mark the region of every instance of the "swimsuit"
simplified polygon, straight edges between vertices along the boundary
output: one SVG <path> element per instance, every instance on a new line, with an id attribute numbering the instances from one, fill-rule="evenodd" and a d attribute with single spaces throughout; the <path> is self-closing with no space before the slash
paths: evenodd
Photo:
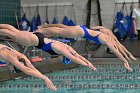
<path id="1" fill-rule="evenodd" d="M 38 45 L 36 46 L 34 47 L 36 47 L 51 54 L 52 55 L 59 55 L 55 52 L 54 52 L 51 46 L 51 45 L 53 42 L 52 41 L 46 44 L 45 44 L 44 40 L 45 36 L 42 34 L 38 32 L 34 32 L 36 33 L 32 33 L 34 34 L 38 37 L 39 41 Z"/>
<path id="2" fill-rule="evenodd" d="M 54 52 L 51 46 L 51 44 L 54 42 L 50 42 L 47 44 L 45 44 L 44 40 L 45 36 L 42 34 L 38 32 L 33 33 L 38 37 L 39 41 L 39 44 L 36 46 L 34 47 L 36 47 L 51 54 L 52 55 L 59 55 L 55 52 Z M 71 63 L 71 60 L 68 58 L 64 56 L 63 58 L 63 62 L 64 64 L 68 64 Z"/>
<path id="3" fill-rule="evenodd" d="M 101 32 L 96 36 L 94 36 L 94 37 L 89 34 L 87 29 L 86 26 L 82 25 L 83 26 L 79 26 L 83 29 L 84 33 L 83 39 L 84 38 L 90 40 L 92 40 L 98 44 L 102 44 L 99 40 L 98 36 L 102 33 Z"/>

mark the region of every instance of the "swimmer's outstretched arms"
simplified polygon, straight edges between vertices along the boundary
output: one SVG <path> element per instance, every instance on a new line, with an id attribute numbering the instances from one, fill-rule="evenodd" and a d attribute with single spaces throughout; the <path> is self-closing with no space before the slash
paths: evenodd
<path id="1" fill-rule="evenodd" d="M 86 59 L 76 52 L 73 48 L 68 45 L 58 41 L 49 39 L 44 36 L 44 35 L 39 32 L 33 32 L 35 33 L 24 31 L 20 31 L 13 27 L 13 26 L 6 24 L 0 24 L 0 35 L 7 36 L 13 39 L 23 46 L 35 46 L 35 47 L 40 49 L 51 54 L 59 54 L 63 55 L 71 60 L 76 63 L 79 64 L 86 66 L 93 70 L 96 70 L 96 67 L 95 67 Z"/>
<path id="2" fill-rule="evenodd" d="M 105 27 L 98 26 L 93 28 L 89 29 L 85 26 L 84 25 L 80 26 L 76 25 L 78 26 L 68 26 L 61 24 L 44 24 L 40 26 L 39 26 L 37 30 L 37 32 L 39 32 L 45 35 L 45 36 L 49 35 L 50 36 L 55 36 L 57 35 L 63 37 L 70 37 L 68 38 L 80 37 L 96 42 L 98 44 L 104 44 L 108 46 L 114 53 L 117 57 L 121 59 L 124 63 L 125 68 L 126 68 L 131 71 L 133 70 L 129 67 L 128 61 L 131 61 L 131 59 L 136 60 L 136 58 L 121 44 L 110 30 L 105 28 Z M 95 29 L 100 29 L 97 31 L 95 31 Z"/>
<path id="3" fill-rule="evenodd" d="M 56 86 L 49 80 L 49 78 L 42 74 L 36 69 L 25 55 L 5 45 L 1 44 L 0 45 L 0 60 L 4 62 L 6 62 L 7 66 L 9 66 L 11 69 L 11 66 L 14 66 L 25 73 L 25 74 L 30 75 L 34 77 L 40 78 L 41 79 L 45 82 L 46 86 L 52 90 L 57 90 Z M 25 65 L 18 60 L 23 59 L 24 59 L 25 63 Z"/>
<path id="4" fill-rule="evenodd" d="M 131 71 L 133 71 L 132 70 L 129 65 L 127 60 L 126 59 L 130 60 L 131 59 L 135 59 L 131 53 L 127 51 L 125 47 L 109 35 L 107 35 L 101 32 L 92 30 L 93 29 L 89 29 L 84 26 L 68 26 L 62 27 L 62 25 L 60 29 L 60 27 L 55 27 L 58 26 L 54 24 L 55 26 L 54 28 L 53 25 L 49 26 L 49 24 L 47 28 L 40 28 L 36 31 L 38 32 L 33 33 L 25 31 L 20 31 L 10 25 L 4 24 L 0 24 L 0 35 L 5 35 L 9 37 L 14 39 L 22 45 L 27 46 L 39 46 L 38 48 L 43 48 L 44 44 L 47 45 L 45 44 L 51 43 L 51 44 L 50 44 L 52 48 L 49 48 L 52 50 L 57 53 L 65 54 L 66 57 L 68 57 L 69 54 L 67 54 L 63 53 L 66 52 L 61 49 L 58 48 L 62 48 L 62 46 L 60 47 L 56 46 L 53 48 L 54 45 L 59 43 L 52 43 L 52 41 L 53 40 L 48 39 L 43 37 L 42 39 L 40 36 L 41 34 L 41 33 L 45 35 L 50 34 L 48 35 L 53 35 L 55 34 L 63 36 L 72 37 L 82 37 L 86 39 L 88 39 L 94 41 L 99 44 L 105 44 L 115 53 L 117 57 L 121 59 L 124 63 L 125 68 L 126 68 Z M 42 42 L 42 46 L 40 47 L 40 42 Z M 35 34 L 38 33 L 40 34 L 40 35 Z M 61 45 L 63 44 L 58 44 Z M 46 52 L 46 47 L 45 50 Z M 77 62 L 76 59 L 75 61 Z"/>

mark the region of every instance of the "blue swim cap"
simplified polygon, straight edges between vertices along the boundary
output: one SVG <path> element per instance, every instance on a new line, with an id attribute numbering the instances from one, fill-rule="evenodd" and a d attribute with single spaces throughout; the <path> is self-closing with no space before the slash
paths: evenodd
<path id="1" fill-rule="evenodd" d="M 67 65 L 71 63 L 73 62 L 68 58 L 64 56 L 63 57 L 63 62 L 66 66 Z"/>

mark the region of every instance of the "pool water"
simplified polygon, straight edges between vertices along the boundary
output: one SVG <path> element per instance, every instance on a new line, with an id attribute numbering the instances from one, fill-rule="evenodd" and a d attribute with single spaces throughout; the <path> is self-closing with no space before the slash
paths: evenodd
<path id="1" fill-rule="evenodd" d="M 101 93 L 140 93 L 140 64 L 132 64 L 131 67 L 133 68 L 133 72 L 129 72 L 125 69 L 124 68 L 122 64 L 115 64 L 117 65 L 109 64 L 100 64 L 98 65 L 94 65 L 96 66 L 98 70 L 97 71 L 93 71 L 86 67 L 81 66 L 77 68 L 75 68 L 59 71 L 51 73 L 48 73 L 47 75 L 53 82 L 58 88 L 58 90 L 56 91 L 52 91 L 47 88 L 44 84 L 43 81 L 37 78 L 31 77 L 27 77 L 22 79 L 14 80 L 9 81 L 1 82 L 0 87 L 0 93 L 96 93 L 94 92 Z"/>

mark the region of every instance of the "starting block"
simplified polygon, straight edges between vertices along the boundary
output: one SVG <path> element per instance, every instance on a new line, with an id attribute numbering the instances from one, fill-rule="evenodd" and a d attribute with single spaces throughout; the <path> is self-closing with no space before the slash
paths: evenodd
<path id="1" fill-rule="evenodd" d="M 38 56 L 30 58 L 30 60 L 32 63 L 37 62 L 42 62 L 43 60 L 43 58 Z"/>

